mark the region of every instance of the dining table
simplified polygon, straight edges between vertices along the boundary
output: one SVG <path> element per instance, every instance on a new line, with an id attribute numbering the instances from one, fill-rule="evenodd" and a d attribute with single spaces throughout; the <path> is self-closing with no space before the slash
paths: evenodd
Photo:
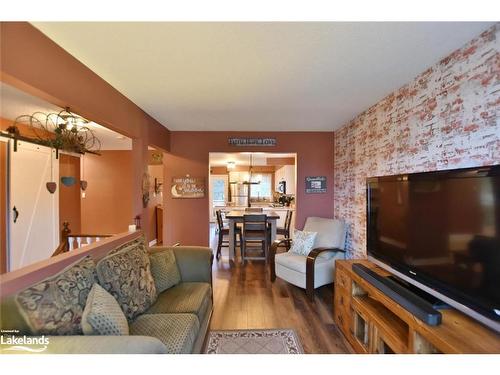
<path id="1" fill-rule="evenodd" d="M 267 220 L 270 224 L 271 238 L 271 243 L 275 242 L 277 231 L 277 220 L 281 217 L 278 213 L 274 211 L 250 212 L 243 210 L 233 210 L 226 213 L 225 217 L 228 221 L 229 233 L 229 259 L 234 261 L 235 257 L 236 244 L 235 241 L 235 235 L 236 225 L 239 223 L 243 223 L 244 217 L 246 215 L 266 215 Z"/>

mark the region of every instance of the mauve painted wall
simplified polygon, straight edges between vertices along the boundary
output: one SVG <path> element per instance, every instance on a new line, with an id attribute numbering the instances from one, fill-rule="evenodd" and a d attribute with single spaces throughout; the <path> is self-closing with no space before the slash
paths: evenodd
<path id="1" fill-rule="evenodd" d="M 101 152 L 101 156 L 88 154 L 84 158 L 84 177 L 88 184 L 85 198 L 81 199 L 81 232 L 88 234 L 115 234 L 128 231 L 128 225 L 134 223 L 133 219 L 134 215 L 130 203 L 133 199 L 132 194 L 133 174 L 131 168 L 122 168 L 132 164 L 133 151 L 125 150 L 106 150 Z"/>
<path id="2" fill-rule="evenodd" d="M 500 108 L 500 28 L 497 24 L 424 72 L 412 81 L 359 115 L 344 127 L 335 132 L 335 188 L 334 203 L 335 217 L 345 219 L 349 225 L 347 247 L 349 258 L 366 257 L 366 201 L 365 190 L 367 177 L 496 164 L 500 164 L 500 125 L 498 119 Z"/>
<path id="3" fill-rule="evenodd" d="M 133 138 L 132 160 L 130 165 L 121 164 L 120 168 L 132 170 L 133 175 L 131 200 L 124 204 L 129 204 L 134 215 L 141 213 L 143 230 L 147 233 L 150 224 L 146 209 L 142 205 L 142 182 L 143 174 L 147 169 L 147 146 L 151 145 L 168 152 L 170 144 L 170 135 L 168 129 L 154 119 L 103 79 L 34 27 L 27 22 L 0 22 L 0 80 L 61 107 L 70 107 L 74 112 L 123 134 Z"/>
<path id="4" fill-rule="evenodd" d="M 164 155 L 165 173 L 164 218 L 164 232 L 165 244 L 180 242 L 184 245 L 202 245 L 206 246 L 209 242 L 209 213 L 208 190 L 205 199 L 172 199 L 169 192 L 172 176 L 182 176 L 189 174 L 194 177 L 205 177 L 208 189 L 209 165 L 209 152 L 286 152 L 297 153 L 297 208 L 296 227 L 301 229 L 307 216 L 333 217 L 333 174 L 334 136 L 332 132 L 178 132 L 171 132 L 171 153 Z M 228 145 L 229 136 L 247 137 L 275 137 L 277 141 L 277 147 L 233 147 Z M 327 194 L 305 194 L 305 176 L 327 176 Z"/>

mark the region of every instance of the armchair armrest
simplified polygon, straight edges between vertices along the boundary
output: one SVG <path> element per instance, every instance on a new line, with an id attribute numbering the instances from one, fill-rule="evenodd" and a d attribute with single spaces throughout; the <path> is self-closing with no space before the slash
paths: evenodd
<path id="1" fill-rule="evenodd" d="M 274 282 L 276 278 L 275 267 L 275 256 L 277 252 L 278 247 L 281 245 L 285 244 L 289 247 L 292 241 L 292 240 L 288 238 L 288 239 L 275 240 L 270 247 L 269 252 L 269 258 L 268 260 L 270 268 L 270 276 L 271 282 Z"/>
<path id="2" fill-rule="evenodd" d="M 321 253 L 329 251 L 345 252 L 346 251 L 338 248 L 330 247 L 319 247 L 314 249 L 308 254 L 306 262 L 306 293 L 308 297 L 312 300 L 314 299 L 314 293 L 315 263 L 317 258 Z"/>

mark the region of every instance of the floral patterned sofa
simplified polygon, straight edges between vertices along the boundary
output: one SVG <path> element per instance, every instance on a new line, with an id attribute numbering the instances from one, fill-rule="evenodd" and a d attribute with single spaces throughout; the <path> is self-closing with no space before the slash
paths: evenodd
<path id="1" fill-rule="evenodd" d="M 144 238 L 140 237 L 117 247 L 96 263 L 89 256 L 85 256 L 56 274 L 2 300 L 1 307 L 1 327 L 5 342 L 9 336 L 48 337 L 48 345 L 28 348 L 30 352 L 57 353 L 196 353 L 201 352 L 212 312 L 213 302 L 211 275 L 212 253 L 210 248 L 179 246 L 147 249 Z M 20 346 L 1 345 L 2 353 L 8 353 Z"/>

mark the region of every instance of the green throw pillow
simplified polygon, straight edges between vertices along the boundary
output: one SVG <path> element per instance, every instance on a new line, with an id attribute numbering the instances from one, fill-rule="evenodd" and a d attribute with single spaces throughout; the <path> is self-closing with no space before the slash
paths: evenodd
<path id="1" fill-rule="evenodd" d="M 135 239 L 125 243 L 117 247 L 111 251 L 107 254 L 108 256 L 122 251 L 124 250 L 128 250 L 139 247 L 143 249 L 145 252 L 147 251 L 145 243 L 145 239 L 144 235 L 141 236 Z"/>
<path id="2" fill-rule="evenodd" d="M 88 294 L 96 280 L 95 265 L 91 257 L 87 256 L 77 262 L 67 267 L 59 273 L 44 280 L 18 293 L 15 297 L 15 301 L 21 314 L 30 328 L 31 334 L 38 335 L 44 334 L 49 335 L 76 335 L 82 333 L 81 324 L 82 315 L 86 304 Z"/>
<path id="3" fill-rule="evenodd" d="M 181 280 L 174 253 L 171 249 L 155 252 L 150 254 L 151 270 L 155 283 L 157 293 L 160 293 L 178 284 Z"/>
<path id="4" fill-rule="evenodd" d="M 87 303 L 83 312 L 82 321 L 82 330 L 85 335 L 129 335 L 129 329 L 127 320 L 121 308 L 115 298 L 111 295 L 98 284 L 95 283 L 87 299 Z"/>
<path id="5" fill-rule="evenodd" d="M 144 247 L 140 246 L 128 247 L 119 252 L 107 256 L 99 261 L 96 267 L 100 285 L 110 293 L 117 301 L 129 321 L 134 319 L 138 315 L 146 311 L 156 301 L 156 289 L 154 280 L 151 273 L 149 257 Z"/>

